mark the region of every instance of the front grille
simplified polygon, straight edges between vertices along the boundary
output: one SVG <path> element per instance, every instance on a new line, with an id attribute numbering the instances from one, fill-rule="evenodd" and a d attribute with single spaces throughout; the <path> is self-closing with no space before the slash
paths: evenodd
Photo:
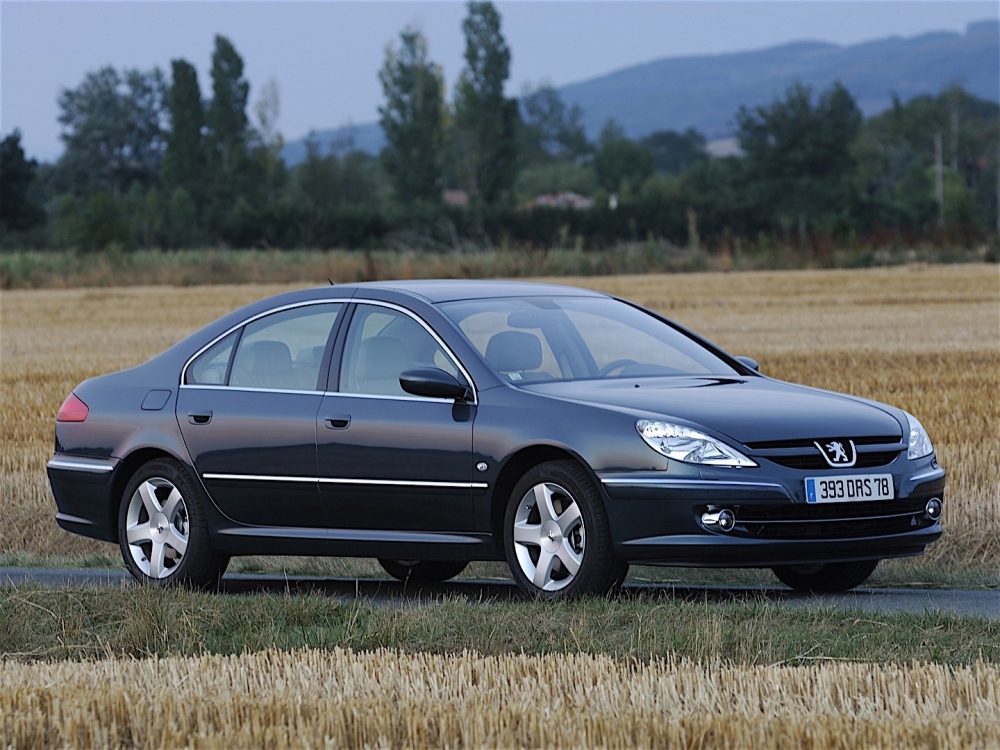
<path id="1" fill-rule="evenodd" d="M 826 460 L 816 444 L 821 444 L 839 438 L 817 438 L 751 443 L 747 444 L 755 456 L 788 468 L 807 471 L 827 470 L 833 468 Z M 853 466 L 844 468 L 862 469 L 885 466 L 891 463 L 906 446 L 901 443 L 899 436 L 874 436 L 851 439 L 855 446 L 856 458 Z"/>
<path id="2" fill-rule="evenodd" d="M 745 444 L 752 450 L 782 449 L 791 448 L 815 448 L 815 442 L 821 443 L 838 437 L 833 437 L 820 437 L 809 439 L 805 439 L 770 441 L 750 443 Z M 856 446 L 900 443 L 901 438 L 898 434 L 894 436 L 880 436 L 851 438 Z"/>
<path id="3" fill-rule="evenodd" d="M 788 468 L 806 470 L 824 470 L 832 468 L 821 455 L 814 445 L 811 454 L 807 453 L 798 455 L 770 456 L 766 457 L 767 460 Z M 870 453 L 858 453 L 853 469 L 878 467 L 888 465 L 899 455 L 900 451 L 882 451 Z"/>
<path id="4" fill-rule="evenodd" d="M 736 517 L 736 525 L 731 534 L 744 537 L 779 540 L 811 540 L 845 538 L 859 538 L 904 533 L 932 526 L 935 522 L 924 515 L 925 504 L 930 495 L 922 492 L 920 497 L 891 501 L 818 504 L 746 505 L 729 507 Z"/>

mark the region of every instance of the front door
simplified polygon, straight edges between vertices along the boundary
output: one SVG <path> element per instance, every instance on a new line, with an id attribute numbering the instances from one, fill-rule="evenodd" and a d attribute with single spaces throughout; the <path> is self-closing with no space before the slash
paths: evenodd
<path id="1" fill-rule="evenodd" d="M 473 529 L 472 491 L 477 490 L 472 462 L 472 429 L 477 406 L 452 400 L 414 397 L 405 393 L 399 385 L 399 373 L 417 367 L 437 367 L 465 379 L 442 343 L 415 316 L 394 307 L 368 303 L 356 305 L 345 340 L 341 366 L 332 379 L 338 388 L 323 397 L 316 422 L 320 488 L 332 528 L 427 532 L 467 532 Z"/>

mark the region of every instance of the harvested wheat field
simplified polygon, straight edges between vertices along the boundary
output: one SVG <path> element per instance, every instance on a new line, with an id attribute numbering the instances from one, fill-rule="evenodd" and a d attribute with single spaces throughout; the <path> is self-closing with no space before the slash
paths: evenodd
<path id="1" fill-rule="evenodd" d="M 735 353 L 754 356 L 768 375 L 890 402 L 915 413 L 927 428 L 949 476 L 945 508 L 945 536 L 929 550 L 929 559 L 949 569 L 1000 570 L 1000 268 L 994 265 L 901 266 L 887 269 L 626 276 L 551 280 L 604 290 L 625 296 L 662 312 Z M 2 416 L 4 449 L 0 464 L 0 485 L 9 522 L 0 526 L 0 553 L 83 555 L 112 549 L 59 531 L 52 519 L 54 510 L 43 468 L 51 453 L 54 417 L 62 400 L 79 380 L 144 361 L 200 326 L 242 304 L 293 287 L 260 285 L 205 287 L 142 287 L 4 292 L 2 300 Z"/>
<path id="2" fill-rule="evenodd" d="M 556 747 L 610 746 L 851 748 L 856 747 L 988 747 L 1000 744 L 1000 667 L 978 663 L 959 669 L 927 664 L 892 666 L 834 663 L 792 667 L 752 667 L 684 662 L 624 662 L 593 655 L 504 656 L 404 654 L 385 650 L 361 653 L 338 649 L 331 651 L 265 652 L 245 655 L 24 665 L 0 662 L 0 744 L 26 749 L 56 746 L 205 747 L 371 746 Z"/>

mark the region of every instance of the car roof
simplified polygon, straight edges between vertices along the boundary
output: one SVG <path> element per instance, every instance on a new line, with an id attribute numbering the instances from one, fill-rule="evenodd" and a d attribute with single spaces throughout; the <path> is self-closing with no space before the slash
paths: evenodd
<path id="1" fill-rule="evenodd" d="M 356 296 L 363 294 L 365 289 L 375 289 L 398 292 L 420 297 L 434 304 L 446 302 L 479 299 L 518 297 L 606 297 L 607 295 L 591 290 L 570 286 L 534 282 L 483 280 L 439 279 L 382 281 L 360 283 L 349 285 L 357 289 Z"/>

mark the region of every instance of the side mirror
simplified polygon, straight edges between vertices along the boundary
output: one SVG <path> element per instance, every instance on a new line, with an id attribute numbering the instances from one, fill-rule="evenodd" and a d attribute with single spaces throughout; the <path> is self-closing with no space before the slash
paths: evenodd
<path id="1" fill-rule="evenodd" d="M 742 364 L 754 371 L 759 372 L 759 366 L 757 361 L 749 357 L 743 356 L 736 356 L 735 359 Z"/>
<path id="2" fill-rule="evenodd" d="M 462 400 L 471 400 L 471 394 L 469 388 L 460 382 L 452 375 L 438 368 L 418 368 L 405 371 L 399 375 L 400 385 L 405 392 L 416 396 Z"/>

